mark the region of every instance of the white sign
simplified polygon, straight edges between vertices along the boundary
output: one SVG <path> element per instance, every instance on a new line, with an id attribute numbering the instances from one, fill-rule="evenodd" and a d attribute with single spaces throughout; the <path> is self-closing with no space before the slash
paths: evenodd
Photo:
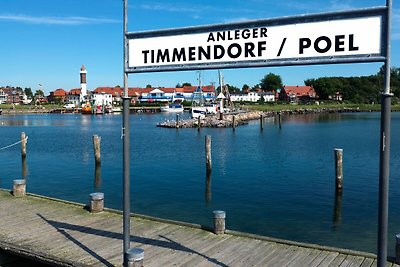
<path id="1" fill-rule="evenodd" d="M 190 64 L 208 64 L 238 62 L 259 61 L 294 59 L 298 60 L 319 57 L 327 57 L 381 55 L 381 32 L 382 16 L 373 16 L 371 17 L 337 20 L 253 28 L 248 28 L 226 31 L 220 31 L 168 36 L 133 39 L 129 39 L 128 68 L 167 66 Z"/>

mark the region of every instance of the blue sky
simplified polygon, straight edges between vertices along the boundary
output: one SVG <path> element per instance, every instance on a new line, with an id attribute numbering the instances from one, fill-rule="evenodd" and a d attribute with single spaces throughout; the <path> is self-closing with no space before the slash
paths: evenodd
<path id="1" fill-rule="evenodd" d="M 58 88 L 66 89 L 79 88 L 79 70 L 82 64 L 86 66 L 88 73 L 87 77 L 88 89 L 93 90 L 99 86 L 108 86 L 123 85 L 122 33 L 122 0 L 0 0 L 0 86 L 12 86 L 31 87 L 33 91 L 41 88 L 47 93 Z M 305 0 L 287 0 L 283 1 L 261 0 L 205 0 L 197 1 L 169 0 L 157 1 L 129 0 L 128 31 L 137 31 L 211 24 L 312 13 L 316 13 L 385 5 L 385 0 L 329 0 L 325 1 Z M 285 85 L 302 85 L 305 79 L 326 76 L 358 76 L 375 74 L 383 63 L 364 63 L 360 64 L 256 68 L 223 70 L 225 82 L 240 88 L 245 84 L 252 86 L 258 83 L 267 74 L 271 72 L 281 76 Z M 177 72 L 129 74 L 129 87 L 144 87 L 148 84 L 154 86 L 173 87 L 178 83 L 190 82 L 197 85 L 197 71 Z M 392 66 L 400 67 L 400 1 L 394 0 L 393 7 L 392 36 Z M 218 81 L 217 70 L 203 71 L 203 85 Z"/>

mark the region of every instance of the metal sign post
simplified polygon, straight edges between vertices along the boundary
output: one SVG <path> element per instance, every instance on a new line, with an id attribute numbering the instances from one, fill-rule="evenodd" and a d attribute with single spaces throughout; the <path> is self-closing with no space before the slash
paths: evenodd
<path id="1" fill-rule="evenodd" d="M 123 51 L 124 62 L 123 66 L 124 70 L 124 85 L 123 108 L 123 121 L 122 126 L 123 148 L 123 264 L 125 267 L 128 266 L 128 262 L 127 253 L 130 247 L 130 123 L 129 125 L 130 102 L 128 84 L 128 74 L 126 73 L 127 63 L 127 56 L 128 46 L 126 34 L 127 30 L 128 10 L 128 0 L 124 0 L 123 23 L 123 30 L 124 34 Z"/>
<path id="2" fill-rule="evenodd" d="M 386 6 L 375 7 L 336 12 L 257 20 L 242 22 L 139 32 L 127 32 L 127 18 L 128 0 L 124 0 L 124 59 L 123 136 L 123 196 L 124 266 L 127 266 L 126 252 L 130 249 L 130 146 L 128 74 L 152 72 L 236 68 L 348 63 L 385 62 L 384 74 L 385 80 L 382 93 L 381 114 L 379 189 L 378 255 L 378 267 L 386 266 L 387 250 L 388 206 L 388 189 L 390 153 L 390 121 L 391 115 L 390 70 L 390 32 L 392 0 L 386 0 Z"/>
<path id="3" fill-rule="evenodd" d="M 390 134 L 391 112 L 391 98 L 393 95 L 390 91 L 390 46 L 391 22 L 392 0 L 387 0 L 386 5 L 386 28 L 384 29 L 385 33 L 385 42 L 386 46 L 385 53 L 384 78 L 384 86 L 382 94 L 381 109 L 381 121 L 380 144 L 380 154 L 379 199 L 379 207 L 378 214 L 379 212 L 378 227 L 378 259 L 377 266 L 382 267 L 386 266 L 387 258 L 387 245 L 388 223 L 388 205 L 390 161 Z"/>

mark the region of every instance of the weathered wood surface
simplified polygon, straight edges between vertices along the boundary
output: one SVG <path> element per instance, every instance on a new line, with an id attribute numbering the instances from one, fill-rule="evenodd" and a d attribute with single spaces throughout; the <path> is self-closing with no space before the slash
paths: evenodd
<path id="1" fill-rule="evenodd" d="M 8 191 L 0 190 L 0 249 L 58 266 L 122 266 L 122 215 L 116 212 L 108 211 L 96 214 L 90 213 L 80 205 L 53 200 L 31 195 L 21 198 L 13 197 Z M 131 247 L 141 247 L 145 250 L 144 266 L 290 266 L 376 266 L 376 258 L 371 254 L 339 249 L 304 244 L 288 241 L 264 238 L 231 231 L 221 235 L 216 235 L 209 231 L 202 230 L 193 226 L 163 222 L 135 216 L 131 221 Z M 388 266 L 399 266 L 392 263 L 388 262 Z"/>

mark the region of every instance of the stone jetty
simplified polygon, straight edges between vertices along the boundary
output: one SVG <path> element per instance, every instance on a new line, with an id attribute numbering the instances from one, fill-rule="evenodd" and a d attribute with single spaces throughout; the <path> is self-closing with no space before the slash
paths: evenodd
<path id="1" fill-rule="evenodd" d="M 371 111 L 369 110 L 362 110 L 358 108 L 323 108 L 319 109 L 296 109 L 276 111 L 241 111 L 230 113 L 224 114 L 222 121 L 218 114 L 213 115 L 209 115 L 204 118 L 200 119 L 200 127 L 219 128 L 231 128 L 229 127 L 244 125 L 248 123 L 248 121 L 253 120 L 260 119 L 261 115 L 264 118 L 273 117 L 279 114 L 286 115 L 314 114 L 317 113 L 337 113 L 352 112 Z M 198 128 L 199 120 L 190 118 L 191 119 L 178 120 L 178 124 L 176 120 L 167 120 L 163 122 L 158 123 L 156 127 L 175 128 Z M 235 125 L 232 124 L 235 120 Z"/>

